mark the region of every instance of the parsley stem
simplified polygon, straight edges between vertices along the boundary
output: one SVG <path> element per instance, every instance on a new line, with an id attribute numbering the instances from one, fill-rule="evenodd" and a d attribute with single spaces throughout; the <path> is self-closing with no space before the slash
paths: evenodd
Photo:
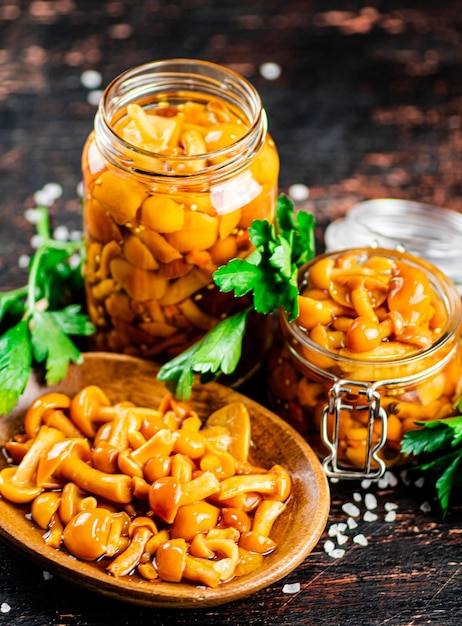
<path id="1" fill-rule="evenodd" d="M 38 272 L 40 264 L 41 258 L 46 251 L 46 245 L 42 244 L 37 250 L 33 257 L 29 272 L 28 293 L 27 298 L 26 315 L 27 317 L 32 314 L 35 309 L 36 299 L 36 285 Z"/>
<path id="2" fill-rule="evenodd" d="M 44 255 L 49 249 L 66 250 L 70 255 L 81 248 L 81 241 L 72 242 L 66 241 L 59 241 L 52 238 L 50 230 L 48 209 L 43 206 L 37 207 L 38 219 L 36 223 L 36 230 L 41 242 L 34 255 L 31 264 L 29 272 L 29 279 L 27 289 L 27 298 L 26 317 L 30 316 L 35 310 L 36 306 L 37 278 L 41 260 Z"/>

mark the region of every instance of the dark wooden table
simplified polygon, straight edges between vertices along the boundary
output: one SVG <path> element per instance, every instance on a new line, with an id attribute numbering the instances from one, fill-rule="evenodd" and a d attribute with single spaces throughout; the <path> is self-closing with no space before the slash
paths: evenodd
<path id="1" fill-rule="evenodd" d="M 299 183 L 309 188 L 309 197 L 298 204 L 316 215 L 320 247 L 325 226 L 359 200 L 384 197 L 406 198 L 462 210 L 462 2 L 433 0 L 373 2 L 316 0 L 127 0 L 98 2 L 94 0 L 3 1 L 0 5 L 0 286 L 4 290 L 24 284 L 25 272 L 17 263 L 22 254 L 31 254 L 30 240 L 34 228 L 24 219 L 24 211 L 34 204 L 33 195 L 48 183 L 60 183 L 63 192 L 50 209 L 53 224 L 80 230 L 81 214 L 78 193 L 81 148 L 92 125 L 98 91 L 124 69 L 154 59 L 186 56 L 211 60 L 234 68 L 253 82 L 260 92 L 281 157 L 280 188 L 284 191 Z M 146 624 L 357 626 L 461 625 L 462 621 L 462 512 L 453 505 L 444 523 L 440 520 L 431 489 L 409 474 L 395 471 L 384 484 L 363 485 L 351 482 L 332 484 L 332 506 L 326 532 L 305 562 L 285 579 L 243 601 L 214 609 L 179 612 L 147 609 L 106 599 L 50 575 L 0 543 L 0 623 L 15 626 Z M 351 502 L 358 507 L 357 528 L 343 528 L 349 516 L 342 507 Z M 338 554 L 325 551 L 328 540 L 345 553 Z M 368 502 L 374 493 L 378 504 Z"/>

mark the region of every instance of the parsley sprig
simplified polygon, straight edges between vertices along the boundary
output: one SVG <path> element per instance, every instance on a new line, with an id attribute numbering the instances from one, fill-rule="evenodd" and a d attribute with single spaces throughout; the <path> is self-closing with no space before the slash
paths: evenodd
<path id="1" fill-rule="evenodd" d="M 32 366 L 45 364 L 45 380 L 48 385 L 55 384 L 64 377 L 70 362 L 80 363 L 83 357 L 71 337 L 92 335 L 94 329 L 87 316 L 80 311 L 83 298 L 83 282 L 81 268 L 82 241 L 61 241 L 53 238 L 50 232 L 49 217 L 46 207 L 36 207 L 36 228 L 40 243 L 30 262 L 27 285 L 16 289 L 0 293 L 0 414 L 7 414 L 15 407 L 29 380 Z"/>
<path id="2" fill-rule="evenodd" d="M 255 220 L 249 229 L 250 238 L 255 250 L 245 259 L 236 258 L 214 271 L 214 282 L 222 292 L 233 292 L 236 297 L 247 295 L 251 297 L 253 305 L 223 320 L 193 346 L 162 366 L 158 374 L 159 379 L 166 382 L 167 386 L 178 399 L 186 400 L 190 398 L 195 373 L 200 374 L 200 382 L 205 383 L 215 379 L 221 374 L 232 374 L 239 362 L 249 313 L 252 309 L 262 314 L 272 314 L 280 308 L 285 309 L 291 321 L 298 316 L 298 268 L 313 257 L 315 252 L 314 217 L 309 213 L 300 211 L 295 214 L 294 205 L 290 199 L 283 195 L 278 198 L 276 210 L 276 223 L 272 224 L 266 220 Z"/>
<path id="3" fill-rule="evenodd" d="M 427 422 L 416 422 L 424 428 L 407 432 L 404 436 L 401 446 L 401 451 L 405 454 L 420 457 L 415 469 L 426 473 L 434 484 L 443 519 L 447 513 L 452 493 L 455 487 L 462 487 L 462 398 L 457 401 L 456 407 L 461 415 Z"/>

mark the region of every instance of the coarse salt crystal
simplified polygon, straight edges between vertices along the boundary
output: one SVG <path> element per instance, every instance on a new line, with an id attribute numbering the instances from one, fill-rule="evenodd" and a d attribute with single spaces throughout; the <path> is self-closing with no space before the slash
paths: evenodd
<path id="1" fill-rule="evenodd" d="M 8 613 L 11 609 L 10 605 L 6 602 L 2 602 L 0 606 L 0 612 L 3 613 Z"/>
<path id="2" fill-rule="evenodd" d="M 362 534 L 358 534 L 353 538 L 353 542 L 358 545 L 365 546 L 369 545 L 368 544 L 368 541 L 366 537 Z"/>
<path id="3" fill-rule="evenodd" d="M 30 256 L 25 254 L 22 254 L 18 259 L 18 264 L 19 268 L 23 269 L 27 269 L 29 267 L 30 261 Z"/>
<path id="4" fill-rule="evenodd" d="M 367 509 L 370 510 L 377 508 L 377 499 L 374 494 L 370 493 L 366 493 L 364 502 Z"/>
<path id="5" fill-rule="evenodd" d="M 57 227 L 56 227 L 53 232 L 53 236 L 56 240 L 61 241 L 67 241 L 69 238 L 69 230 L 66 225 L 61 225 Z"/>
<path id="6" fill-rule="evenodd" d="M 432 509 L 430 503 L 426 501 L 427 502 L 422 503 L 420 507 L 420 510 L 425 513 L 429 513 Z"/>
<path id="7" fill-rule="evenodd" d="M 43 571 L 43 576 L 44 580 L 49 580 L 53 578 L 53 574 L 46 570 Z"/>
<path id="8" fill-rule="evenodd" d="M 355 504 L 348 502 L 342 505 L 342 509 L 348 516 L 352 517 L 356 517 L 360 515 L 360 510 Z"/>
<path id="9" fill-rule="evenodd" d="M 374 513 L 370 511 L 366 511 L 363 517 L 363 520 L 366 522 L 373 522 L 377 520 L 378 518 L 377 514 Z"/>
<path id="10" fill-rule="evenodd" d="M 337 536 L 337 542 L 339 546 L 343 545 L 348 541 L 349 537 L 347 535 L 340 533 Z"/>
<path id="11" fill-rule="evenodd" d="M 91 90 L 87 95 L 87 100 L 88 104 L 96 106 L 98 106 L 103 94 L 103 92 L 104 91 L 95 89 L 96 90 Z"/>
<path id="12" fill-rule="evenodd" d="M 35 208 L 29 208 L 24 212 L 24 216 L 27 221 L 32 224 L 37 224 L 40 218 L 40 211 L 39 211 Z"/>
<path id="13" fill-rule="evenodd" d="M 300 590 L 300 583 L 293 583 L 291 584 L 285 584 L 283 587 L 282 592 L 284 593 L 291 594 L 298 593 Z"/>
<path id="14" fill-rule="evenodd" d="M 34 249 L 38 249 L 43 243 L 43 239 L 40 235 L 36 234 L 32 236 L 30 242 L 32 248 Z"/>
<path id="15" fill-rule="evenodd" d="M 394 522 L 396 519 L 396 512 L 397 511 L 393 510 L 388 512 L 387 513 L 384 518 L 385 522 Z"/>
<path id="16" fill-rule="evenodd" d="M 303 201 L 308 199 L 309 195 L 309 189 L 306 185 L 302 184 L 292 184 L 288 189 L 289 196 L 295 201 Z"/>
<path id="17" fill-rule="evenodd" d="M 62 196 L 63 192 L 63 188 L 59 183 L 55 183 L 51 182 L 47 183 L 43 186 L 42 190 L 48 197 L 53 199 L 57 199 Z"/>
<path id="18" fill-rule="evenodd" d="M 423 486 L 425 482 L 425 478 L 423 476 L 421 477 L 415 481 L 415 486 L 419 488 L 423 487 Z"/>
<path id="19" fill-rule="evenodd" d="M 409 479 L 408 472 L 405 468 L 400 474 L 400 477 L 403 483 L 407 486 L 408 486 L 411 484 L 411 480 Z"/>
<path id="20" fill-rule="evenodd" d="M 93 70 L 86 70 L 81 74 L 80 79 L 83 86 L 90 89 L 94 89 L 100 86 L 102 82 L 102 76 L 99 71 Z"/>
<path id="21" fill-rule="evenodd" d="M 362 499 L 362 495 L 360 493 L 356 492 L 354 493 L 353 494 L 353 498 L 355 502 L 360 502 Z"/>
<path id="22" fill-rule="evenodd" d="M 379 488 L 394 487 L 396 486 L 398 481 L 396 477 L 392 472 L 388 471 L 387 471 L 381 479 L 379 479 L 378 484 Z"/>
<path id="23" fill-rule="evenodd" d="M 326 541 L 324 544 L 324 551 L 329 554 L 335 549 L 335 544 L 334 542 L 330 540 L 326 540 Z"/>
<path id="24" fill-rule="evenodd" d="M 260 66 L 259 70 L 262 77 L 268 80 L 274 80 L 280 77 L 282 70 L 281 66 L 274 62 L 265 62 Z"/>
<path id="25" fill-rule="evenodd" d="M 371 486 L 372 482 L 370 479 L 364 479 L 361 483 L 361 487 L 364 489 L 368 489 Z"/>
<path id="26" fill-rule="evenodd" d="M 386 502 L 384 505 L 384 509 L 387 511 L 392 511 L 397 509 L 398 507 L 399 506 L 395 503 L 391 502 Z"/>
<path id="27" fill-rule="evenodd" d="M 397 486 L 398 482 L 398 480 L 397 478 L 392 472 L 388 471 L 385 474 L 386 477 L 388 482 L 388 486 L 393 487 Z"/>
<path id="28" fill-rule="evenodd" d="M 69 258 L 69 264 L 72 269 L 76 269 L 80 264 L 82 259 L 81 258 L 79 254 L 75 254 L 70 257 Z"/>
<path id="29" fill-rule="evenodd" d="M 69 237 L 70 241 L 80 241 L 82 238 L 83 234 L 81 230 L 72 230 L 71 232 L 70 230 Z"/>
<path id="30" fill-rule="evenodd" d="M 358 527 L 358 523 L 351 517 L 350 516 L 347 520 L 347 525 L 350 530 L 354 529 Z"/>
<path id="31" fill-rule="evenodd" d="M 340 548 L 337 548 L 329 552 L 329 556 L 336 559 L 339 559 L 343 557 L 345 553 L 345 550 Z"/>
<path id="32" fill-rule="evenodd" d="M 328 535 L 329 537 L 333 537 L 337 535 L 339 531 L 338 526 L 338 524 L 333 524 L 329 527 L 328 531 Z"/>

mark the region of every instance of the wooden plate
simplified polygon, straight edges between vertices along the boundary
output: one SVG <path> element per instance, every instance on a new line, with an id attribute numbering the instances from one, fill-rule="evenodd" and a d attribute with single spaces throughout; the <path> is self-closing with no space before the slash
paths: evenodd
<path id="1" fill-rule="evenodd" d="M 263 566 L 249 575 L 234 579 L 214 589 L 185 584 L 149 582 L 135 576 L 116 579 L 107 574 L 103 564 L 79 561 L 62 551 L 48 547 L 43 540 L 43 532 L 24 516 L 27 509 L 0 499 L 0 535 L 15 548 L 45 568 L 78 585 L 117 599 L 144 606 L 178 608 L 198 608 L 223 604 L 245 597 L 281 579 L 297 567 L 310 553 L 318 541 L 326 525 L 330 504 L 328 483 L 317 457 L 305 441 L 281 419 L 261 405 L 222 385 L 211 383 L 193 388 L 192 406 L 204 418 L 214 410 L 234 400 L 244 401 L 250 413 L 252 430 L 252 462 L 268 468 L 277 463 L 283 466 L 291 473 L 293 480 L 293 492 L 287 508 L 273 526 L 272 536 L 278 543 L 277 551 L 265 558 Z M 136 404 L 157 408 L 159 402 L 166 392 L 165 385 L 156 379 L 157 368 L 155 364 L 132 357 L 102 353 L 87 353 L 82 365 L 70 367 L 66 379 L 52 388 L 45 387 L 36 376 L 32 377 L 17 407 L 9 416 L 0 418 L 0 446 L 20 429 L 25 410 L 36 397 L 51 389 L 63 391 L 71 396 L 87 384 L 97 384 L 103 388 L 113 403 L 129 399 Z M 1 457 L 0 468 L 5 466 L 5 460 Z"/>

